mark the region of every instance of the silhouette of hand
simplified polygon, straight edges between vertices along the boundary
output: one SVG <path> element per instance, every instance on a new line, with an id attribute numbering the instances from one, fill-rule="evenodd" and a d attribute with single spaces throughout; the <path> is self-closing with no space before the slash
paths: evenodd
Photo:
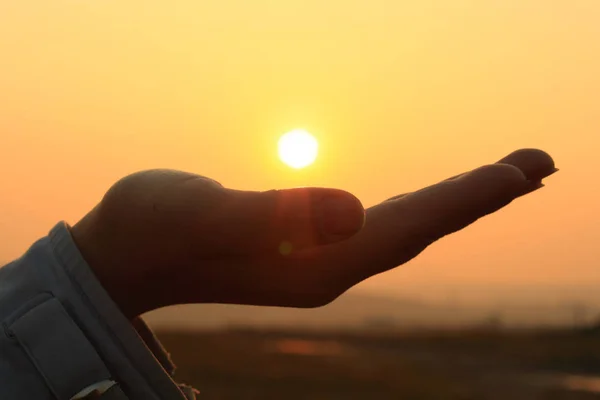
<path id="1" fill-rule="evenodd" d="M 552 158 L 540 150 L 527 149 L 514 152 L 497 163 L 479 168 L 415 192 L 397 196 L 370 208 L 365 212 L 359 200 L 347 192 L 332 189 L 308 188 L 261 192 L 239 191 L 225 188 L 213 180 L 189 173 L 165 170 L 153 170 L 133 174 L 116 183 L 97 206 L 71 229 L 74 240 L 102 284 L 127 316 L 132 318 L 144 312 L 167 305 L 186 303 L 226 303 L 302 307 L 314 307 L 327 304 L 358 282 L 407 262 L 435 241 L 507 205 L 515 199 L 542 187 L 541 180 L 556 171 Z"/>

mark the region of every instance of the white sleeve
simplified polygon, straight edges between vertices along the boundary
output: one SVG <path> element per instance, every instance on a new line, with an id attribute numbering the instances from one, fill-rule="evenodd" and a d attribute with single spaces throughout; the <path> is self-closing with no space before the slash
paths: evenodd
<path id="1" fill-rule="evenodd" d="M 58 223 L 48 236 L 35 243 L 22 257 L 0 269 L 0 319 L 2 326 L 0 333 L 0 399 L 7 400 L 35 399 L 40 400 L 69 400 L 86 396 L 89 392 L 106 393 L 106 399 L 151 400 L 186 400 L 186 395 L 172 379 L 172 367 L 159 345 L 153 338 L 147 339 L 150 331 L 139 321 L 143 329 L 138 329 L 125 317 L 100 284 L 78 250 L 65 223 Z"/>

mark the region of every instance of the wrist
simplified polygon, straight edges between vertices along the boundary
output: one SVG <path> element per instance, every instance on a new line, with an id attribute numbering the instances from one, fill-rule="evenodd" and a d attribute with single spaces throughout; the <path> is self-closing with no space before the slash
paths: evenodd
<path id="1" fill-rule="evenodd" d="M 88 266 L 102 286 L 128 319 L 132 320 L 143 312 L 141 306 L 135 303 L 140 298 L 139 293 L 133 293 L 138 287 L 130 285 L 126 275 L 126 266 L 120 266 L 119 258 L 112 253 L 110 244 L 106 243 L 104 236 L 101 232 L 98 211 L 98 206 L 69 229 L 74 242 Z"/>

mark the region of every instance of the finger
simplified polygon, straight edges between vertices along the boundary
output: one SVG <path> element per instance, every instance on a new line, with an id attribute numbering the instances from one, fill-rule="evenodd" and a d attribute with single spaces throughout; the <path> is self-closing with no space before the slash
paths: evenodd
<path id="1" fill-rule="evenodd" d="M 205 216 L 204 228 L 210 233 L 215 249 L 224 249 L 229 254 L 271 254 L 279 252 L 285 254 L 309 247 L 337 242 L 349 238 L 361 229 L 364 223 L 365 211 L 360 201 L 350 193 L 340 190 L 320 188 L 297 188 L 293 189 L 261 192 L 240 191 L 226 189 L 226 193 L 220 205 L 214 209 L 210 216 Z"/>
<path id="2" fill-rule="evenodd" d="M 394 205 L 406 218 L 404 225 L 408 226 L 413 239 L 408 241 L 419 241 L 423 239 L 427 242 L 432 242 L 447 234 L 463 228 L 478 219 L 503 207 L 522 194 L 531 190 L 531 184 L 521 170 L 514 166 L 506 164 L 494 164 L 479 168 L 452 180 L 444 181 L 406 196 Z"/>
<path id="3" fill-rule="evenodd" d="M 327 248 L 310 250 L 294 257 L 302 262 L 312 261 L 322 273 L 331 270 L 338 271 L 339 275 L 330 281 L 338 280 L 343 285 L 353 284 L 368 277 L 403 264 L 418 254 L 436 240 L 450 233 L 461 229 L 482 217 L 503 207 L 527 190 L 529 183 L 523 173 L 516 167 L 504 164 L 498 164 L 482 167 L 455 180 L 445 181 L 408 195 L 394 201 L 385 202 L 368 210 L 365 227 L 351 239 Z"/>
<path id="4" fill-rule="evenodd" d="M 538 150 L 522 150 L 504 158 L 501 163 L 484 166 L 455 178 L 444 181 L 416 192 L 402 195 L 367 210 L 366 226 L 353 237 L 337 244 L 296 253 L 274 263 L 277 268 L 263 268 L 270 275 L 273 286 L 264 292 L 264 296 L 273 295 L 264 302 L 289 295 L 286 305 L 300 304 L 306 306 L 324 304 L 362 280 L 405 263 L 420 253 L 429 245 L 444 236 L 464 228 L 484 216 L 499 210 L 517 198 L 540 187 L 538 180 L 553 173 L 556 169 L 550 156 Z M 274 262 L 263 261 L 266 266 Z"/>
<path id="5" fill-rule="evenodd" d="M 497 162 L 497 163 L 513 165 L 520 169 L 529 181 L 540 181 L 545 178 L 558 171 L 552 158 L 552 157 L 545 152 L 537 149 L 521 149 L 510 154 Z"/>
<path id="6" fill-rule="evenodd" d="M 520 169 L 528 180 L 533 181 L 540 181 L 559 170 L 555 168 L 553 159 L 544 151 L 536 149 L 520 149 L 499 160 L 496 164 L 505 164 L 512 165 Z M 405 193 L 389 198 L 387 201 L 397 200 L 409 194 L 410 193 Z M 463 176 L 471 171 L 459 174 L 446 179 L 444 180 L 447 181 L 453 180 Z"/>
<path id="7" fill-rule="evenodd" d="M 253 292 L 247 297 L 260 304 L 270 304 L 275 301 L 279 305 L 308 307 L 327 303 L 355 284 L 369 277 L 395 267 L 408 261 L 437 239 L 464 226 L 506 204 L 519 195 L 528 184 L 523 173 L 517 167 L 506 165 L 490 165 L 476 170 L 456 180 L 442 182 L 394 201 L 384 202 L 367 210 L 366 224 L 361 231 L 348 240 L 329 246 L 317 247 L 275 258 L 257 260 L 251 269 L 238 272 L 247 279 L 255 279 L 261 282 L 262 293 L 258 294 Z M 246 298 L 236 297 L 234 302 L 245 302 Z"/>
<path id="8" fill-rule="evenodd" d="M 482 167 L 453 180 L 444 181 L 406 196 L 389 204 L 385 207 L 375 208 L 368 214 L 369 222 L 373 214 L 373 226 L 380 226 L 384 220 L 395 216 L 396 224 L 391 225 L 386 229 L 373 229 L 373 234 L 379 242 L 393 233 L 391 229 L 397 229 L 396 238 L 401 232 L 405 249 L 416 245 L 429 244 L 443 236 L 460 229 L 482 217 L 501 208 L 529 189 L 528 181 L 520 169 L 510 165 L 495 164 Z M 395 241 L 393 237 L 387 241 L 393 246 Z"/>
<path id="9" fill-rule="evenodd" d="M 524 149 L 512 153 L 498 162 L 452 178 L 416 192 L 398 196 L 397 198 L 368 210 L 367 215 L 367 222 L 362 232 L 346 244 L 357 252 L 364 248 L 377 249 L 361 260 L 366 263 L 367 257 L 379 254 L 381 265 L 366 271 L 367 275 L 391 268 L 407 261 L 418 254 L 431 243 L 448 234 L 464 228 L 484 216 L 498 210 L 517 198 L 542 187 L 541 180 L 557 171 L 552 158 L 545 152 L 535 149 Z M 356 261 L 356 268 L 360 269 L 361 258 L 350 249 L 348 258 Z"/>
<path id="10" fill-rule="evenodd" d="M 558 171 L 555 167 L 552 157 L 544 151 L 537 149 L 521 149 L 511 153 L 497 162 L 495 164 L 505 164 L 512 165 L 520 169 L 529 181 L 540 181 L 545 178 Z M 461 177 L 464 173 L 446 179 L 451 180 Z"/>

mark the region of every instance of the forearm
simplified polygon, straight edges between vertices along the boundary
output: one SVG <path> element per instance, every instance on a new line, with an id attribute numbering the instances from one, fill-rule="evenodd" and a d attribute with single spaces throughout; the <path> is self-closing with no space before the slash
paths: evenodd
<path id="1" fill-rule="evenodd" d="M 4 400 L 31 398 L 68 400 L 89 386 L 101 382 L 112 387 L 111 392 L 115 399 L 186 399 L 166 370 L 170 369 L 159 350 L 152 352 L 130 322 L 120 311 L 99 283 L 77 249 L 65 224 L 58 224 L 48 236 L 35 243 L 23 257 L 0 269 L 0 319 L 4 328 L 0 333 L 0 397 Z"/>

